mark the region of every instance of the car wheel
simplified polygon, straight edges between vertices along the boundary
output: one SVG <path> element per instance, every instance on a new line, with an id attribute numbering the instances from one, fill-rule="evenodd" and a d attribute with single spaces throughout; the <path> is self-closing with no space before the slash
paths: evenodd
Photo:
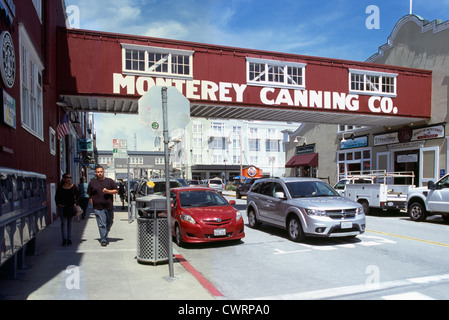
<path id="1" fill-rule="evenodd" d="M 250 228 L 257 228 L 261 225 L 260 224 L 257 219 L 256 214 L 254 210 L 255 209 L 251 209 L 248 213 L 248 217 L 249 225 Z"/>
<path id="2" fill-rule="evenodd" d="M 366 201 L 362 201 L 361 204 L 363 208 L 365 216 L 366 215 L 368 215 L 370 211 L 369 203 Z"/>
<path id="3" fill-rule="evenodd" d="M 425 208 L 420 203 L 416 202 L 414 203 L 413 203 L 408 207 L 408 211 L 410 219 L 414 221 L 425 221 L 427 217 L 427 214 Z"/>
<path id="4" fill-rule="evenodd" d="M 299 242 L 301 242 L 305 240 L 305 236 L 300 222 L 298 218 L 299 217 L 294 216 L 289 219 L 288 224 L 288 228 L 287 229 L 289 237 L 292 241 Z"/>
<path id="5" fill-rule="evenodd" d="M 182 235 L 180 226 L 177 224 L 176 223 L 175 230 L 175 241 L 178 246 L 181 247 L 183 246 Z"/>

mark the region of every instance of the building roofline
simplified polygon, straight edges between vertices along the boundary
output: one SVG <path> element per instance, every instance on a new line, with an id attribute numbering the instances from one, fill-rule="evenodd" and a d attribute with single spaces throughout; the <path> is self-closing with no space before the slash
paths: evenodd
<path id="1" fill-rule="evenodd" d="M 449 28 L 449 20 L 444 22 L 440 19 L 436 19 L 430 22 L 417 15 L 412 14 L 408 14 L 403 17 L 397 22 L 388 38 L 386 43 L 379 47 L 378 52 L 374 54 L 365 61 L 367 63 L 375 63 L 375 61 L 383 57 L 386 51 L 390 49 L 394 46 L 394 42 L 396 37 L 400 30 L 405 24 L 409 22 L 413 22 L 417 24 L 421 29 L 421 34 L 432 30 L 433 33 L 437 33 L 441 31 L 445 30 Z"/>
<path id="2" fill-rule="evenodd" d="M 215 44 L 210 44 L 172 39 L 159 38 L 146 36 L 126 34 L 115 33 L 100 31 L 81 29 L 74 29 L 60 28 L 60 31 L 67 32 L 67 35 L 76 35 L 85 38 L 93 38 L 97 37 L 102 41 L 109 39 L 114 42 L 125 41 L 135 44 L 138 42 L 146 42 L 149 46 L 152 45 L 183 47 L 189 47 L 196 50 L 204 50 L 204 52 L 217 52 L 221 54 L 230 54 L 235 56 L 254 57 L 260 57 L 266 59 L 281 60 L 290 61 L 294 60 L 301 61 L 305 61 L 309 64 L 316 64 L 320 65 L 327 64 L 335 66 L 339 65 L 344 68 L 349 68 L 352 66 L 362 66 L 367 67 L 388 69 L 390 68 L 397 71 L 418 72 L 428 73 L 428 70 L 398 66 L 391 66 L 369 62 L 322 57 L 311 56 L 291 53 L 287 53 L 263 50 L 219 45 Z"/>

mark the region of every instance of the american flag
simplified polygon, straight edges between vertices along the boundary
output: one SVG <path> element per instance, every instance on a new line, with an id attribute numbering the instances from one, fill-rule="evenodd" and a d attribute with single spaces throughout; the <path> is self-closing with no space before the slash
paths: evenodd
<path id="1" fill-rule="evenodd" d="M 58 124 L 56 132 L 57 132 L 57 136 L 58 140 L 60 140 L 66 135 L 70 133 L 67 114 L 66 113 L 59 124 Z"/>

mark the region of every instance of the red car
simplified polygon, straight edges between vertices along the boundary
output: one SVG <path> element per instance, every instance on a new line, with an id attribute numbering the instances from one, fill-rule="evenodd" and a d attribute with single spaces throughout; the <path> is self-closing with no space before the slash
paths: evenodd
<path id="1" fill-rule="evenodd" d="M 184 243 L 197 243 L 236 240 L 241 239 L 245 236 L 244 231 L 244 223 L 242 214 L 236 209 L 231 206 L 235 204 L 234 200 L 228 201 L 216 191 L 210 188 L 198 187 L 184 187 L 171 189 L 173 200 L 172 217 L 173 233 L 176 243 L 180 246 Z"/>

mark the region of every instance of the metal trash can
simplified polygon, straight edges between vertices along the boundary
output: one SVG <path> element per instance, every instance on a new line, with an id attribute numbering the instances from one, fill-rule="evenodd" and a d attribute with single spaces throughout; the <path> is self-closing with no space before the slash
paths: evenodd
<path id="1" fill-rule="evenodd" d="M 139 217 L 137 219 L 137 261 L 140 263 L 152 263 L 155 265 L 162 262 L 167 262 L 169 259 L 169 248 L 168 237 L 172 235 L 168 231 L 168 220 L 166 216 L 166 197 L 151 195 L 136 199 L 136 205 Z"/>

